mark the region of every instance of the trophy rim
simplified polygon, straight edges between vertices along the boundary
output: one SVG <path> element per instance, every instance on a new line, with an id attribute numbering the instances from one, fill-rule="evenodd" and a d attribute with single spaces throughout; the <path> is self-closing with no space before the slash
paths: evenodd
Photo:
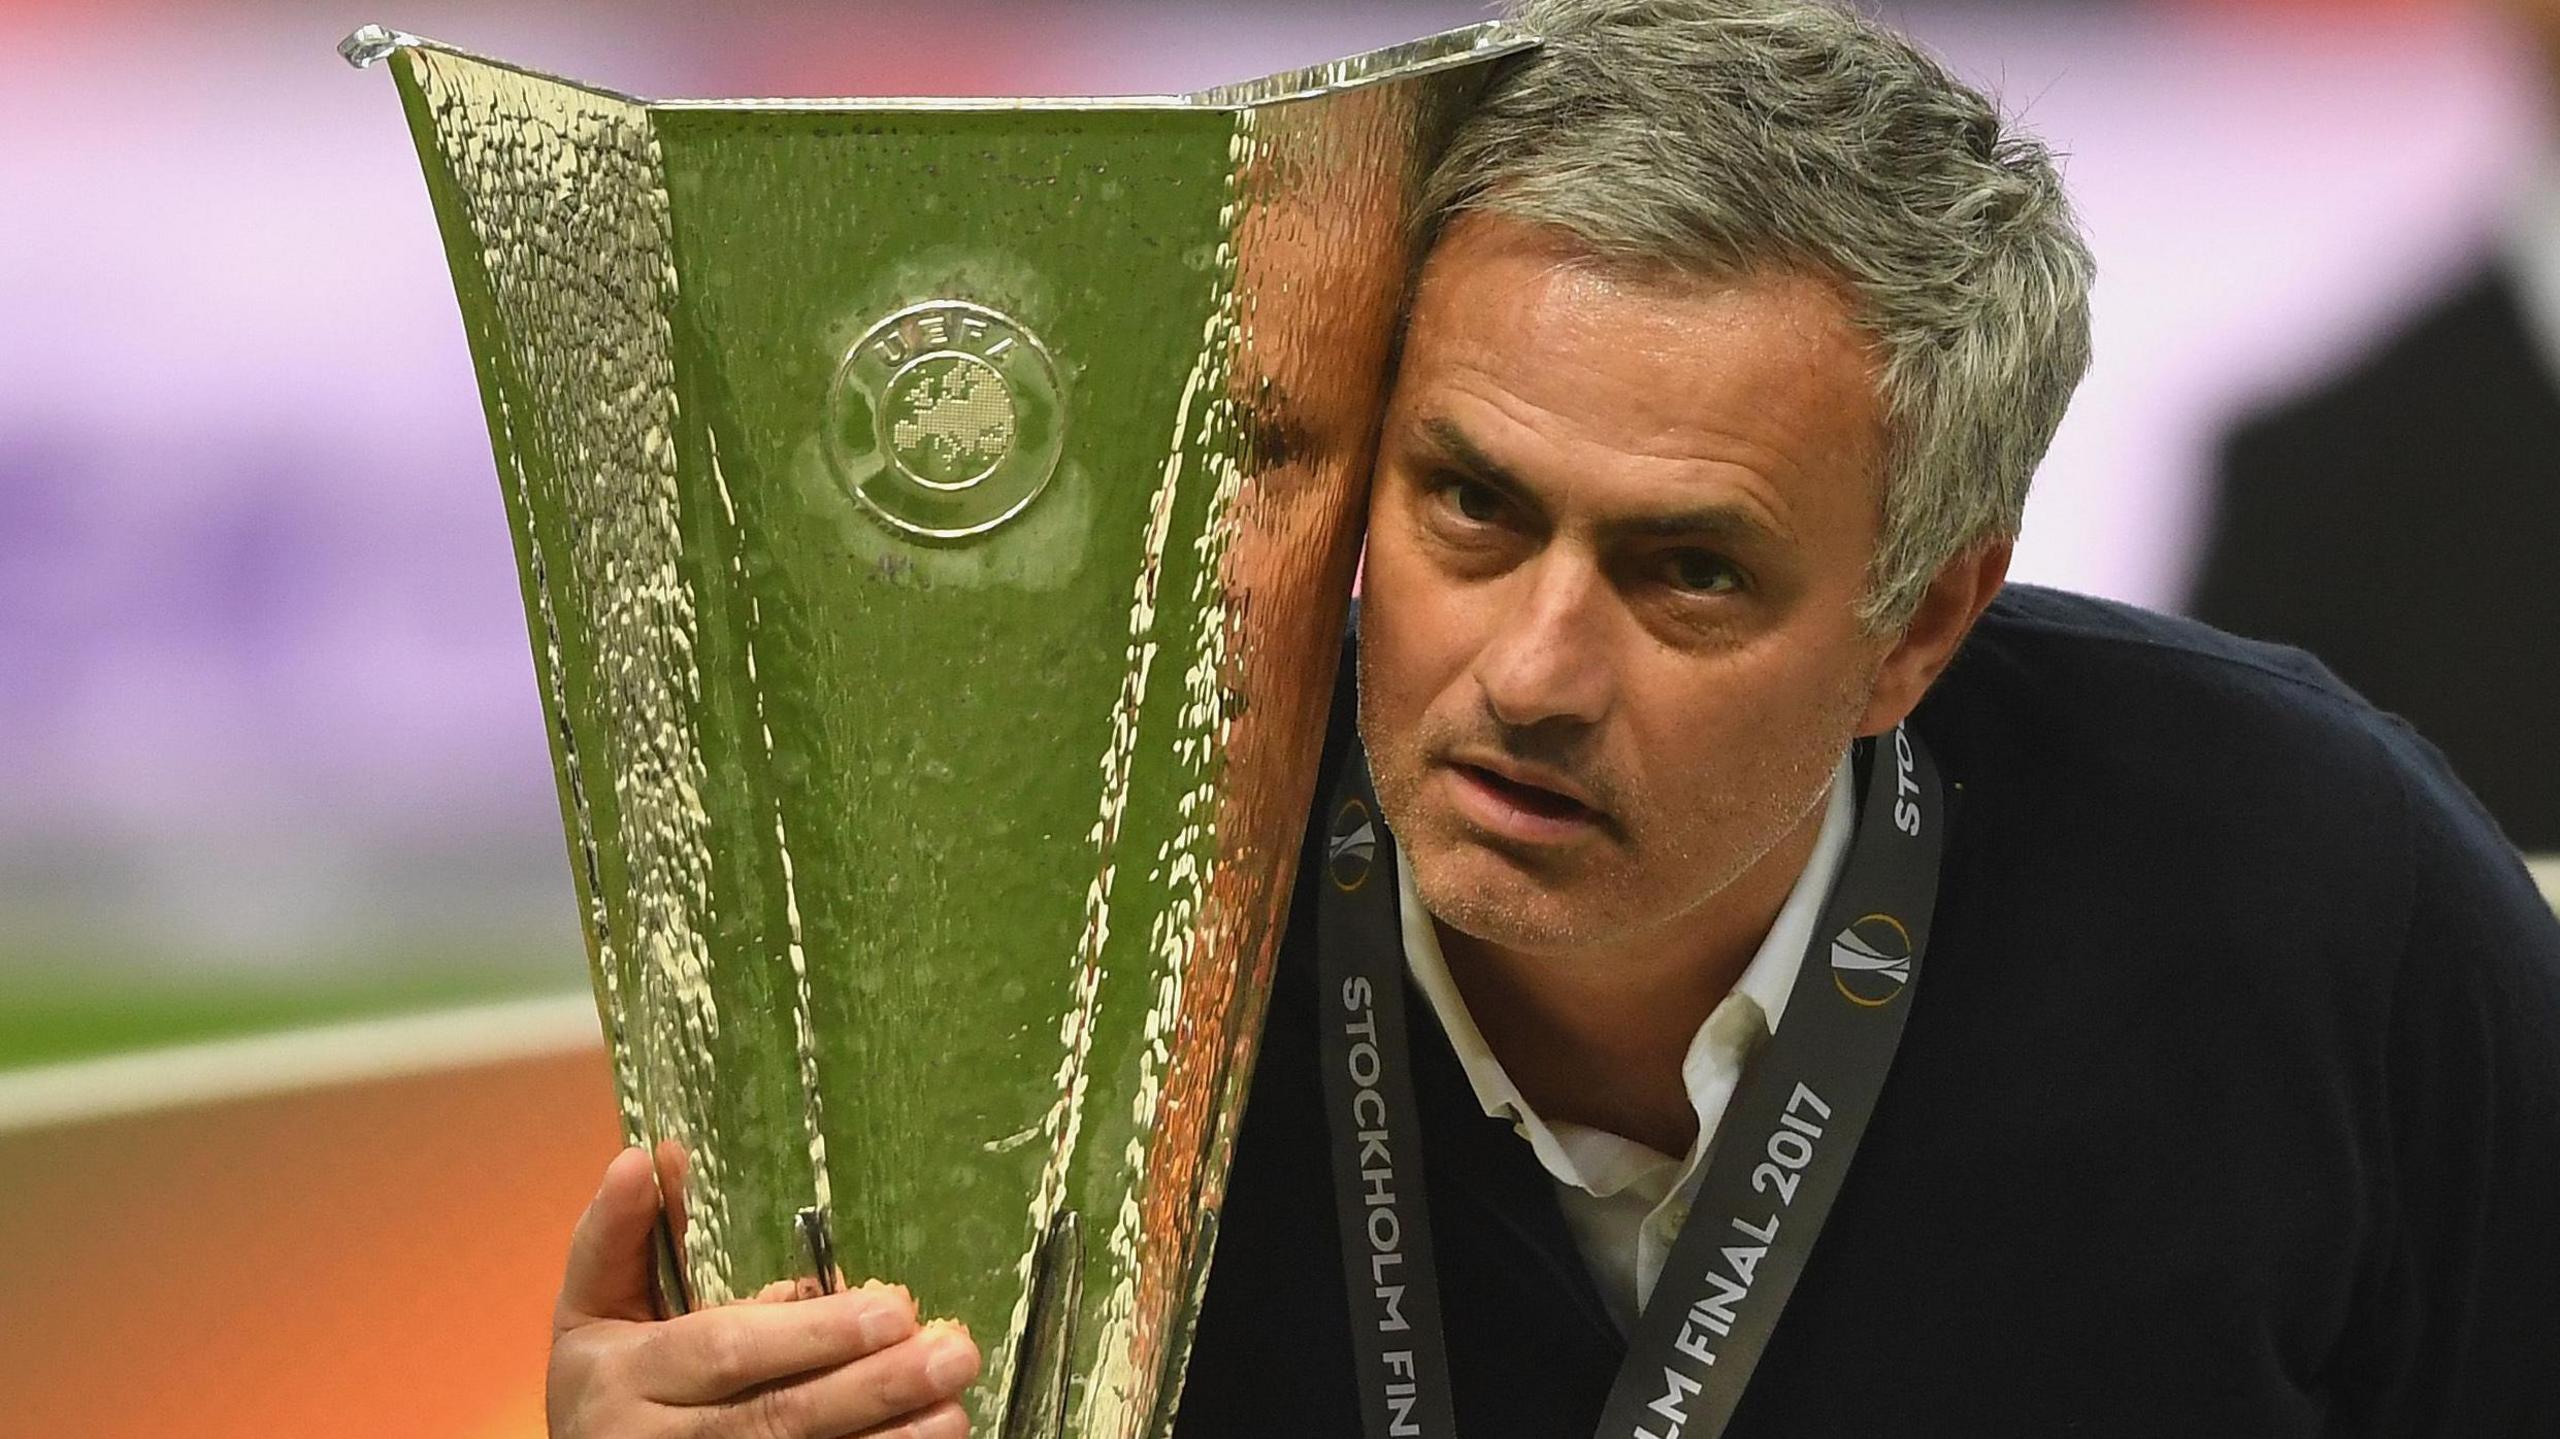
<path id="1" fill-rule="evenodd" d="M 1189 93 L 1028 97 L 943 97 L 905 96 L 705 98 L 649 98 L 483 54 L 453 44 L 375 24 L 363 25 L 339 42 L 338 53 L 357 69 L 367 68 L 402 51 L 431 51 L 497 68 L 620 103 L 666 112 L 717 111 L 835 113 L 1150 112 L 1241 112 L 1307 101 L 1524 53 L 1540 43 L 1533 33 L 1510 21 L 1492 19 L 1318 64 Z"/>

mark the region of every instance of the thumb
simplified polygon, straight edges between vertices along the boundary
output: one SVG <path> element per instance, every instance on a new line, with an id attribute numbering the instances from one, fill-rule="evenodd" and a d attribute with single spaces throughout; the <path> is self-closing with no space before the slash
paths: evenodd
<path id="1" fill-rule="evenodd" d="M 652 1300 L 653 1232 L 659 1216 L 657 1186 L 644 1150 L 634 1147 L 626 1149 L 607 1166 L 601 1186 L 573 1231 L 565 1275 L 555 1312 L 555 1330 L 565 1331 L 598 1320 L 648 1321 L 656 1317 Z"/>

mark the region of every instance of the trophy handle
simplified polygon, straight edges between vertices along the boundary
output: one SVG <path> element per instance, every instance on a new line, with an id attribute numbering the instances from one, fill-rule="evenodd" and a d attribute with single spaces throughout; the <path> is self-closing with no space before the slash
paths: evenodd
<path id="1" fill-rule="evenodd" d="M 1021 1334 L 1017 1336 L 1014 1387 L 1001 1439 L 1059 1439 L 1064 1433 L 1070 1379 L 1074 1371 L 1071 1351 L 1084 1271 L 1084 1245 L 1080 1217 L 1068 1207 L 1057 1214 L 1040 1245 L 1034 1265 L 1031 1296 Z"/>
<path id="2" fill-rule="evenodd" d="M 694 1305 L 676 1244 L 673 1227 L 662 1205 L 652 1230 L 657 1307 L 662 1318 L 672 1318 L 691 1312 Z"/>
<path id="3" fill-rule="evenodd" d="M 840 1287 L 833 1243 L 820 1208 L 815 1205 L 799 1209 L 795 1215 L 794 1223 L 813 1270 L 817 1292 L 822 1295 L 836 1293 Z"/>

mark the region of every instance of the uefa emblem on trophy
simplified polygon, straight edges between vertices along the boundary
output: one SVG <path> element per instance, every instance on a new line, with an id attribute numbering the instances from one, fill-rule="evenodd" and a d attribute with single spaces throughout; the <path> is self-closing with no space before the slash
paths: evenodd
<path id="1" fill-rule="evenodd" d="M 989 1362 L 968 1403 L 983 1434 L 1122 1437 L 1167 1430 L 1311 793 L 1423 170 L 1517 32 L 1492 24 L 1196 96 L 1097 100 L 640 101 L 368 26 L 342 48 L 359 65 L 389 59 L 418 147 L 472 347 L 517 555 L 577 889 L 626 1133 L 655 1152 L 668 1224 L 660 1285 L 674 1309 L 728 1302 L 779 1279 L 890 1276 L 980 1336 Z"/>
<path id="2" fill-rule="evenodd" d="M 954 540 L 980 535 L 1021 513 L 1047 485 L 1062 453 L 1064 420 L 1054 365 L 1037 339 L 1004 314 L 964 301 L 935 301 L 913 307 L 883 320 L 854 345 L 833 385 L 828 432 L 834 457 L 852 492 L 886 523 L 922 538 Z"/>

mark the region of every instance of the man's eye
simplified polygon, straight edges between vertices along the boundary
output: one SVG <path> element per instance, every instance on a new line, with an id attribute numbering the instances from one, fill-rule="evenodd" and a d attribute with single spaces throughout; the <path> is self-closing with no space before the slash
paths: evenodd
<path id="1" fill-rule="evenodd" d="M 1665 560 L 1666 577 L 1677 589 L 1698 594 L 1723 594 L 1738 591 L 1743 587 L 1743 576 L 1737 567 L 1721 556 L 1703 549 L 1684 549 L 1671 552 Z"/>
<path id="2" fill-rule="evenodd" d="M 1474 523 L 1489 523 L 1498 518 L 1502 510 L 1502 497 L 1490 487 L 1479 482 L 1463 478 L 1451 478 L 1443 483 L 1443 498 L 1462 518 Z"/>

